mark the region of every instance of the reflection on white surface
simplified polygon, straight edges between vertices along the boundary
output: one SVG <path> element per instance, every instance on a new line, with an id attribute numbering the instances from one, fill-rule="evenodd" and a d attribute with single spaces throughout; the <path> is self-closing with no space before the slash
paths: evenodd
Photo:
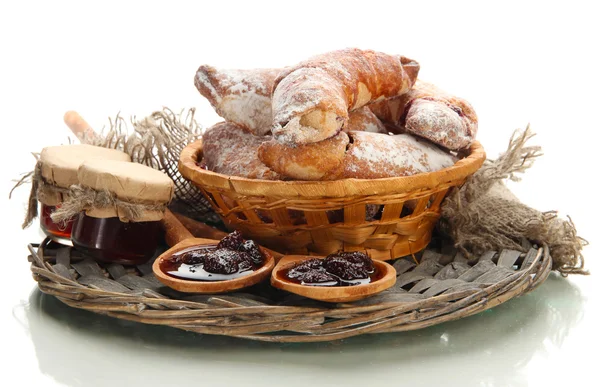
<path id="1" fill-rule="evenodd" d="M 362 336 L 331 343 L 303 344 L 279 344 L 254 342 L 225 337 L 201 335 L 167 327 L 146 325 L 119 320 L 68 307 L 53 297 L 34 291 L 24 309 L 24 321 L 30 332 L 40 371 L 62 384 L 91 386 L 134 385 L 141 379 L 137 369 L 154 370 L 146 379 L 147 386 L 184 385 L 194 379 L 189 368 L 195 369 L 194 374 L 204 372 L 203 383 L 219 382 L 228 385 L 243 375 L 246 382 L 255 381 L 259 384 L 268 385 L 286 379 L 286 385 L 304 385 L 318 378 L 334 379 L 346 386 L 366 386 L 371 381 L 400 381 L 414 385 L 449 384 L 467 386 L 492 386 L 527 385 L 526 368 L 537 358 L 560 350 L 566 337 L 582 317 L 583 300 L 578 288 L 565 279 L 552 275 L 538 290 L 475 316 L 417 331 L 391 334 Z M 434 365 L 436 372 L 426 371 Z"/>

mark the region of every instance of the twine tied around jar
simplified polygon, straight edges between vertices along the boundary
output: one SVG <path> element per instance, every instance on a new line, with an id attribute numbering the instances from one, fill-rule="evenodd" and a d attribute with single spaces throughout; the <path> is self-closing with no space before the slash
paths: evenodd
<path id="1" fill-rule="evenodd" d="M 164 213 L 167 207 L 166 203 L 149 203 L 130 201 L 125 201 L 118 198 L 112 193 L 108 191 L 99 191 L 79 185 L 74 185 L 70 187 L 69 194 L 65 201 L 51 215 L 51 219 L 56 223 L 62 223 L 66 222 L 82 212 L 92 209 L 114 209 L 118 215 L 119 219 L 124 222 L 135 222 L 148 221 L 147 213 Z"/>

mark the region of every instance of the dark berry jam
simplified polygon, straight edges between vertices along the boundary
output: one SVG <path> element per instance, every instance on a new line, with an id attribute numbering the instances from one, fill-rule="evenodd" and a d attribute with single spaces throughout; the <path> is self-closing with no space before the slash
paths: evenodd
<path id="1" fill-rule="evenodd" d="M 226 236 L 218 243 L 217 248 L 225 248 L 237 251 L 244 242 L 244 240 L 240 232 L 236 230 Z"/>
<path id="2" fill-rule="evenodd" d="M 239 232 L 235 231 L 222 239 L 217 245 L 188 248 L 178 252 L 169 258 L 160 261 L 160 270 L 173 277 L 204 281 L 219 281 L 233 279 L 245 276 L 260 268 L 264 264 L 265 258 L 255 241 L 249 240 L 244 240 Z"/>
<path id="3" fill-rule="evenodd" d="M 75 248 L 100 261 L 131 265 L 135 265 L 145 263 L 154 255 L 160 239 L 160 223 L 156 221 L 146 222 L 121 222 L 117 217 L 105 218 L 96 218 L 80 213 L 74 220 L 71 238 Z"/>
<path id="4" fill-rule="evenodd" d="M 312 259 L 302 262 L 288 270 L 285 274 L 286 278 L 292 282 L 309 286 L 354 286 L 369 283 L 379 279 L 380 275 L 372 261 L 365 253 L 359 252 L 342 252 L 329 255 L 323 259 Z"/>

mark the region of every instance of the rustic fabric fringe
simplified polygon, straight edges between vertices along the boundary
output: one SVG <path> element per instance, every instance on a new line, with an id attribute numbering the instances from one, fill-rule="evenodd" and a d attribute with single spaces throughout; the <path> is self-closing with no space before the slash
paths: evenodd
<path id="1" fill-rule="evenodd" d="M 34 176 L 41 176 L 41 172 L 37 163 L 34 170 L 23 174 L 21 178 L 17 180 L 15 184 L 9 193 L 9 199 L 11 199 L 13 194 L 14 190 L 21 186 L 26 184 L 31 183 L 32 185 L 28 199 L 26 212 L 24 221 L 22 224 L 22 229 L 29 227 L 34 219 L 38 216 L 37 199 L 38 181 L 35 181 Z M 33 157 L 37 160 L 39 160 L 39 153 L 32 152 Z"/>
<path id="2" fill-rule="evenodd" d="M 12 199 L 12 195 L 15 190 L 16 189 L 23 185 L 28 184 L 32 182 L 32 178 L 34 174 L 35 171 L 29 171 L 31 172 L 22 173 L 22 177 L 18 179 L 14 179 L 15 184 L 9 193 L 9 199 Z"/>
<path id="3" fill-rule="evenodd" d="M 507 179 L 515 181 L 521 180 L 517 174 L 525 172 L 542 153 L 540 146 L 526 146 L 527 141 L 534 136 L 528 125 L 524 132 L 516 131 L 511 138 L 507 151 L 495 160 L 487 160 L 483 167 L 467 180 L 462 187 L 451 192 L 442 204 L 442 218 L 439 227 L 452 238 L 456 247 L 469 257 L 491 250 L 511 249 L 524 251 L 521 242 L 525 239 L 540 244 L 548 244 L 553 261 L 553 269 L 564 275 L 573 274 L 589 274 L 584 268 L 584 259 L 581 253 L 582 249 L 587 243 L 583 238 L 579 237 L 571 219 L 566 220 L 558 218 L 555 212 L 541 212 L 527 206 L 516 199 L 501 182 Z"/>
<path id="4" fill-rule="evenodd" d="M 180 174 L 178 168 L 179 155 L 185 146 L 201 137 L 202 129 L 195 119 L 195 108 L 191 108 L 187 111 L 183 110 L 178 114 L 165 107 L 161 111 L 154 111 L 151 115 L 140 120 L 132 116 L 131 123 L 134 132 L 130 135 L 125 119 L 118 114 L 114 119 L 109 119 L 110 129 L 105 133 L 87 138 L 79 138 L 82 142 L 98 146 L 115 149 L 119 149 L 130 155 L 134 161 L 165 172 L 175 183 L 175 197 L 173 205 L 177 207 L 177 212 L 182 212 L 191 217 L 214 224 L 219 222 L 218 218 L 200 191 Z"/>
<path id="5" fill-rule="evenodd" d="M 71 219 L 83 211 L 94 208 L 99 209 L 116 209 L 120 219 L 126 221 L 138 222 L 148 220 L 144 217 L 148 211 L 157 211 L 164 212 L 167 206 L 164 204 L 156 204 L 127 202 L 119 199 L 113 194 L 108 191 L 97 191 L 90 188 L 77 185 L 70 186 L 68 198 L 51 214 L 52 220 L 56 223 L 63 223 Z"/>
<path id="6" fill-rule="evenodd" d="M 14 190 L 15 189 L 29 180 L 31 181 L 31 188 L 28 200 L 27 208 L 24 221 L 21 226 L 23 230 L 24 229 L 30 226 L 33 221 L 38 215 L 38 199 L 37 194 L 39 186 L 41 182 L 41 170 L 40 163 L 38 162 L 33 172 L 25 174 L 23 178 L 17 182 L 18 183 L 14 186 L 9 195 L 9 200 Z"/>
<path id="7" fill-rule="evenodd" d="M 109 119 L 110 128 L 106 132 L 80 136 L 80 142 L 108 148 L 121 150 L 129 154 L 134 162 L 140 163 L 165 172 L 174 182 L 175 188 L 173 201 L 170 206 L 176 211 L 205 222 L 218 225 L 220 221 L 200 191 L 192 184 L 181 176 L 178 169 L 179 156 L 184 147 L 191 142 L 201 137 L 202 129 L 195 119 L 195 109 L 182 110 L 178 115 L 166 107 L 140 120 L 131 118 L 132 134 L 128 129 L 125 119 L 118 114 L 114 119 Z M 9 197 L 16 188 L 27 183 L 32 183 L 26 214 L 22 227 L 27 228 L 38 215 L 37 203 L 39 187 L 42 181 L 39 174 L 33 171 L 24 175 L 16 184 L 10 192 Z M 37 160 L 39 154 L 34 154 Z"/>
<path id="8" fill-rule="evenodd" d="M 65 196 L 69 194 L 69 190 L 46 182 L 41 175 L 41 163 L 38 161 L 33 171 L 24 175 L 22 179 L 18 181 L 11 191 L 11 192 L 19 186 L 29 181 L 31 182 L 31 188 L 28 200 L 28 204 L 24 221 L 21 227 L 24 229 L 30 226 L 33 221 L 38 215 L 38 201 L 44 202 L 44 197 L 53 198 L 60 195 Z"/>

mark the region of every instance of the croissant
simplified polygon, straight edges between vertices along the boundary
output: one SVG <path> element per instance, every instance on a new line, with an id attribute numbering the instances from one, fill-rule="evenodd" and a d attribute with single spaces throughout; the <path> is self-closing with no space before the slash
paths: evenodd
<path id="1" fill-rule="evenodd" d="M 216 124 L 207 130 L 202 136 L 203 144 L 203 156 L 202 163 L 208 170 L 223 174 L 257 179 L 270 180 L 280 180 L 282 177 L 267 167 L 258 159 L 257 150 L 262 143 L 271 139 L 269 136 L 259 137 L 245 131 L 235 124 L 227 122 L 222 122 Z"/>
<path id="2" fill-rule="evenodd" d="M 257 135 L 264 135 L 270 131 L 272 123 L 271 102 L 271 92 L 274 81 L 281 69 L 222 70 L 207 65 L 203 65 L 197 70 L 194 81 L 196 87 L 203 96 L 207 98 L 217 113 L 227 121 L 233 122 L 248 131 Z"/>
<path id="3" fill-rule="evenodd" d="M 348 124 L 349 112 L 375 101 L 404 94 L 413 86 L 419 71 L 419 64 L 415 61 L 402 56 L 394 56 L 369 50 L 345 49 L 316 56 L 295 66 L 283 70 L 275 80 L 272 98 L 273 120 L 272 134 L 277 141 L 290 144 L 304 144 L 318 142 L 334 136 Z"/>
<path id="4" fill-rule="evenodd" d="M 220 69 L 205 65 L 201 65 L 196 73 L 194 82 L 196 87 L 203 96 L 207 98 L 217 113 L 227 121 L 232 122 L 252 133 L 261 136 L 268 134 L 271 130 L 272 123 L 271 92 L 276 76 L 283 70 L 279 69 L 264 69 L 236 70 Z M 369 131 L 374 131 L 387 134 L 387 130 L 381 121 L 366 107 L 350 113 L 349 124 L 346 130 Z"/>
<path id="5" fill-rule="evenodd" d="M 363 131 L 367 132 L 387 134 L 389 131 L 380 119 L 372 112 L 368 106 L 365 106 L 349 113 L 349 117 L 348 124 L 344 131 L 348 132 L 353 131 Z"/>
<path id="6" fill-rule="evenodd" d="M 454 156 L 425 140 L 420 140 L 409 134 L 391 135 L 375 133 L 351 131 L 347 135 L 344 131 L 331 138 L 320 142 L 294 146 L 289 146 L 274 140 L 264 142 L 258 149 L 258 156 L 263 163 L 281 175 L 289 178 L 301 180 L 335 180 L 345 178 L 375 179 L 379 178 L 414 175 L 419 173 L 432 172 L 452 165 L 457 161 Z"/>
<path id="7" fill-rule="evenodd" d="M 431 141 L 450 150 L 459 150 L 468 147 L 476 137 L 478 126 L 477 116 L 472 106 L 465 100 L 449 94 L 432 84 L 418 80 L 412 90 L 399 97 L 372 103 L 369 107 L 381 120 L 395 127 L 395 132 L 406 131 L 415 135 L 426 138 Z"/>
<path id="8" fill-rule="evenodd" d="M 341 163 L 344 158 L 349 141 L 349 136 L 345 132 L 341 132 L 333 137 L 316 143 L 294 146 L 289 146 L 273 140 L 263 143 L 258 149 L 258 158 L 267 166 L 282 175 L 292 179 L 303 180 L 327 180 L 327 176 L 341 167 Z"/>
<path id="9" fill-rule="evenodd" d="M 390 177 L 407 176 L 436 171 L 454 165 L 457 158 L 428 141 L 419 139 L 409 134 L 386 135 L 364 132 L 351 132 L 351 143 L 342 162 L 342 168 L 331 176 L 330 179 L 349 178 L 374 179 Z"/>

